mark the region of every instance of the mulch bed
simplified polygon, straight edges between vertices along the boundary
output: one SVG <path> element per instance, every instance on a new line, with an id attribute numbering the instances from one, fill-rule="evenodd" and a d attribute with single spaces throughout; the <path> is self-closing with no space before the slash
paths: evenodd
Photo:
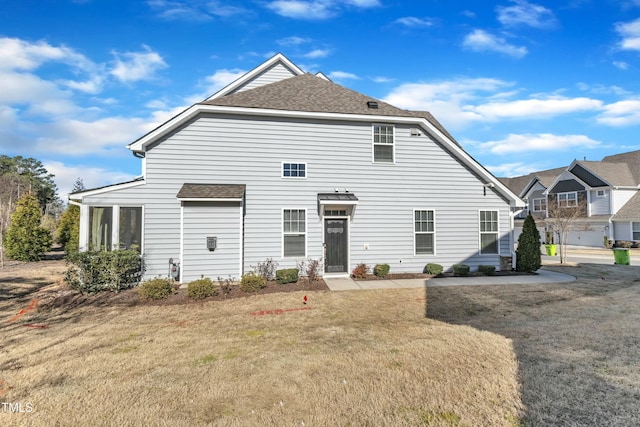
<path id="1" fill-rule="evenodd" d="M 80 292 L 63 288 L 51 293 L 46 297 L 41 298 L 38 308 L 44 310 L 58 308 L 73 308 L 83 306 L 111 306 L 115 305 L 126 306 L 156 306 L 198 304 L 210 301 L 218 301 L 275 293 L 303 291 L 325 291 L 330 290 L 322 279 L 311 282 L 302 279 L 296 283 L 288 284 L 279 284 L 274 281 L 268 281 L 267 286 L 256 292 L 244 292 L 236 285 L 232 286 L 229 292 L 225 293 L 220 291 L 216 296 L 196 300 L 188 297 L 186 287 L 181 287 L 166 299 L 158 300 L 149 300 L 141 297 L 138 293 L 136 288 L 129 289 L 118 292 L 102 292 L 94 294 L 81 294 Z"/>

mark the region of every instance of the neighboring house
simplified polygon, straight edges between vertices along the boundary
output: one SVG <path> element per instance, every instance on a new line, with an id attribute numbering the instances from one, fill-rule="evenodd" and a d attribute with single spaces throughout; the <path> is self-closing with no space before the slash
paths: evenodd
<path id="1" fill-rule="evenodd" d="M 428 262 L 438 263 L 449 269 L 454 263 L 466 263 L 473 268 L 485 264 L 497 266 L 511 256 L 513 245 L 513 213 L 525 203 L 464 151 L 430 113 L 403 110 L 333 83 L 321 74 L 309 75 L 279 53 L 208 99 L 189 108 L 128 146 L 135 156 L 142 159 L 142 179 L 69 195 L 81 205 L 80 248 L 116 249 L 137 246 L 144 256 L 147 277 L 169 274 L 169 259 L 180 263 L 180 281 L 186 282 L 203 277 L 239 277 L 270 257 L 285 269 L 307 259 L 323 259 L 324 275 L 348 275 L 357 264 L 389 263 L 392 272 L 421 272 Z"/>
<path id="2" fill-rule="evenodd" d="M 568 206 L 575 206 L 584 200 L 586 210 L 583 217 L 576 219 L 569 234 L 569 244 L 591 246 L 602 246 L 605 235 L 609 240 L 640 241 L 640 150 L 605 157 L 602 161 L 582 161 L 574 160 L 568 167 L 538 172 L 520 177 L 501 179 L 503 183 L 527 202 L 527 209 L 516 219 L 515 226 L 518 235 L 524 215 L 530 211 L 535 218 L 542 219 L 549 217 L 549 207 L 551 203 Z M 544 231 L 544 221 L 538 221 L 539 228 Z"/>

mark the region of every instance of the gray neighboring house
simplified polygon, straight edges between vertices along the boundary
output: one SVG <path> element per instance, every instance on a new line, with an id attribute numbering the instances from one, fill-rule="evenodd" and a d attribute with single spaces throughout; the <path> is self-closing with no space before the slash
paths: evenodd
<path id="1" fill-rule="evenodd" d="M 434 262 L 449 268 L 456 263 L 466 263 L 474 269 L 479 265 L 499 265 L 511 258 L 513 245 L 513 216 L 525 203 L 468 154 L 428 112 L 407 111 L 333 83 L 322 74 L 308 74 L 279 53 L 206 100 L 192 106 L 127 147 L 142 161 L 142 179 L 68 195 L 81 206 L 80 247 L 110 250 L 137 246 L 145 257 L 146 278 L 169 275 L 170 260 L 179 265 L 179 281 L 186 282 L 202 277 L 239 277 L 270 257 L 279 262 L 279 268 L 290 268 L 309 258 L 323 260 L 324 275 L 348 275 L 357 264 L 389 263 L 392 272 L 421 272 L 427 263 Z"/>
<path id="2" fill-rule="evenodd" d="M 572 226 L 569 236 L 569 245 L 602 246 L 605 235 L 608 239 L 640 242 L 640 150 L 608 156 L 599 161 L 574 160 L 568 167 L 536 172 L 523 176 L 511 178 L 501 178 L 502 182 L 527 202 L 527 208 L 515 220 L 515 235 L 518 236 L 522 226 L 522 220 L 529 211 L 537 219 L 548 218 L 548 202 L 551 198 L 560 204 L 574 205 L 580 200 L 586 200 L 587 211 L 585 217 L 578 218 Z M 538 225 L 542 234 L 544 231 L 544 225 L 539 220 Z"/>

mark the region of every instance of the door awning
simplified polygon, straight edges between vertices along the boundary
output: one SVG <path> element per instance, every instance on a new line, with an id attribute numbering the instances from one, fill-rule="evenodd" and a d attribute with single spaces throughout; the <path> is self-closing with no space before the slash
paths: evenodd
<path id="1" fill-rule="evenodd" d="M 244 184 L 202 184 L 184 183 L 176 196 L 178 200 L 183 201 L 243 201 L 246 187 Z"/>
<path id="2" fill-rule="evenodd" d="M 359 199 L 352 193 L 346 193 L 335 192 L 333 193 L 318 193 L 318 202 L 322 205 L 357 205 Z"/>

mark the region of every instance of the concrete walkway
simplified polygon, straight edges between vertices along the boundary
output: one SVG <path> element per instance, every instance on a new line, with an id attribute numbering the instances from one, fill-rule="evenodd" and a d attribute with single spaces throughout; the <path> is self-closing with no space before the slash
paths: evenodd
<path id="1" fill-rule="evenodd" d="M 569 282 L 576 281 L 575 277 L 565 274 L 541 269 L 534 275 L 491 276 L 455 277 L 424 279 L 369 280 L 361 281 L 354 280 L 350 278 L 323 278 L 330 290 L 334 291 L 366 289 L 388 289 L 417 288 L 437 286 L 458 286 L 481 285 L 499 285 L 532 284 L 557 283 Z"/>

